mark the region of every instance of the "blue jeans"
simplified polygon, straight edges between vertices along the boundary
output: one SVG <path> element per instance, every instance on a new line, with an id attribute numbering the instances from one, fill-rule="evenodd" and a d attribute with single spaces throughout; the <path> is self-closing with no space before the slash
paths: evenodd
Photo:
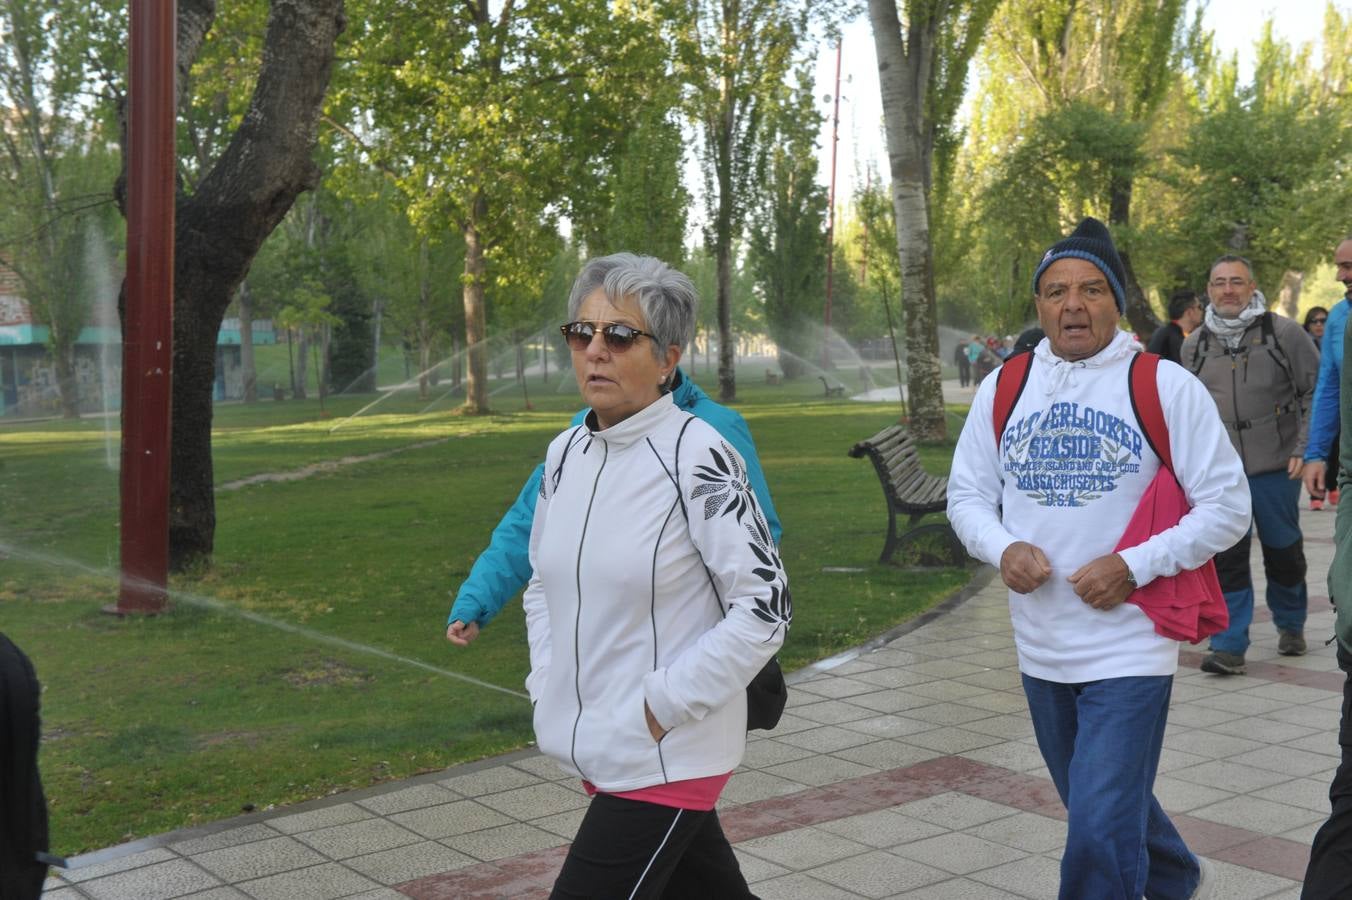
<path id="1" fill-rule="evenodd" d="M 1284 470 L 1249 477 L 1254 519 L 1262 549 L 1266 582 L 1266 601 L 1278 630 L 1303 631 L 1308 603 L 1302 536 L 1299 525 L 1300 481 L 1288 478 Z M 1250 643 L 1249 632 L 1255 601 L 1250 571 L 1249 552 L 1251 535 L 1247 534 L 1235 546 L 1216 556 L 1218 574 L 1229 612 L 1230 622 L 1228 629 L 1210 637 L 1211 650 L 1244 655 Z"/>
<path id="2" fill-rule="evenodd" d="M 1154 797 L 1153 783 L 1161 750 L 1173 680 L 1171 676 L 1124 677 L 1074 684 L 1052 682 L 1022 675 L 1040 751 L 1069 815 L 1067 844 L 1061 862 L 1060 900 L 1186 900 L 1200 881 L 1200 865 Z"/>

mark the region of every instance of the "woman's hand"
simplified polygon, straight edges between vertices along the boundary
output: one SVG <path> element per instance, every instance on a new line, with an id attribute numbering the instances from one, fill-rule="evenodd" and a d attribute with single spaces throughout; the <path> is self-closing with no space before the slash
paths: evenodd
<path id="1" fill-rule="evenodd" d="M 646 721 L 649 731 L 655 742 L 660 742 L 668 730 L 663 728 L 657 721 L 645 699 L 644 708 Z"/>
<path id="2" fill-rule="evenodd" d="M 455 619 L 448 627 L 446 634 L 448 641 L 457 646 L 467 646 L 477 638 L 480 628 L 476 622 L 465 623 Z"/>

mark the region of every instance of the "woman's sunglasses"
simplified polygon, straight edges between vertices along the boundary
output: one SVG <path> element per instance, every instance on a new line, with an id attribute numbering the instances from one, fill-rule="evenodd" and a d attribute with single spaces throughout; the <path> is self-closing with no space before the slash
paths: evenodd
<path id="1" fill-rule="evenodd" d="M 1323 324 L 1328 320 L 1325 318 L 1315 318 L 1311 320 L 1311 325 L 1318 325 Z"/>
<path id="2" fill-rule="evenodd" d="M 560 329 L 570 349 L 577 352 L 583 352 L 587 350 L 598 330 L 601 332 L 607 349 L 614 353 L 623 353 L 632 347 L 638 338 L 645 336 L 654 339 L 653 335 L 624 324 L 577 321 L 562 325 Z"/>

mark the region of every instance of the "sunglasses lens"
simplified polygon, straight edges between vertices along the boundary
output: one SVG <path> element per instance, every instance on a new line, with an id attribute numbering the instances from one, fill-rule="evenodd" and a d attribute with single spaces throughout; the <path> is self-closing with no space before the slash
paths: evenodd
<path id="1" fill-rule="evenodd" d="M 573 322 L 562 326 L 561 330 L 570 349 L 574 351 L 584 351 L 588 348 L 595 333 L 594 325 L 584 322 Z"/>
<path id="2" fill-rule="evenodd" d="M 622 324 L 612 324 L 601 329 L 607 346 L 612 352 L 623 352 L 629 349 L 634 343 L 639 335 L 638 331 Z"/>

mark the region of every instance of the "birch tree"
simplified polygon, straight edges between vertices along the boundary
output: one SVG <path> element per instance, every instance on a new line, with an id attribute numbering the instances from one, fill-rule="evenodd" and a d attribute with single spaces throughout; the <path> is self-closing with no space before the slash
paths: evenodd
<path id="1" fill-rule="evenodd" d="M 923 440 L 944 440 L 947 433 L 942 393 L 930 208 L 936 144 L 947 143 L 963 96 L 969 63 L 982 38 L 998 0 L 868 0 L 877 55 L 902 285 L 902 298 L 912 431 Z"/>

